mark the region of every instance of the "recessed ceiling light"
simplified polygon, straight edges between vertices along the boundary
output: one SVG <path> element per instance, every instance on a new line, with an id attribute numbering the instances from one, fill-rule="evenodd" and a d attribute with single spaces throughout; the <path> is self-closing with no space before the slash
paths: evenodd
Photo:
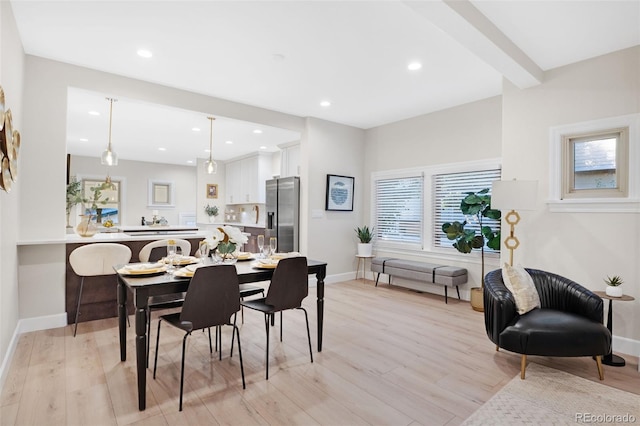
<path id="1" fill-rule="evenodd" d="M 234 143 L 232 142 L 234 141 L 228 140 L 226 141 L 225 142 L 225 143 L 230 145 Z"/>
<path id="2" fill-rule="evenodd" d="M 88 139 L 86 138 L 80 138 L 79 140 L 82 142 L 88 142 Z"/>
<path id="3" fill-rule="evenodd" d="M 321 102 L 320 101 L 320 105 L 323 107 L 327 107 L 331 106 L 331 102 L 326 100 Z"/>
<path id="4" fill-rule="evenodd" d="M 263 130 L 257 129 L 253 130 L 253 133 L 258 134 L 264 133 L 261 131 Z"/>
<path id="5" fill-rule="evenodd" d="M 166 148 L 162 147 L 158 148 L 159 151 L 166 151 Z"/>
<path id="6" fill-rule="evenodd" d="M 188 165 L 189 164 L 193 164 L 193 160 L 187 160 Z"/>
<path id="7" fill-rule="evenodd" d="M 422 68 L 422 64 L 418 62 L 413 62 L 409 64 L 407 68 L 412 71 L 418 70 Z"/>
<path id="8" fill-rule="evenodd" d="M 267 149 L 267 147 L 265 146 L 260 146 L 260 149 L 263 150 Z"/>
<path id="9" fill-rule="evenodd" d="M 88 113 L 91 115 L 95 116 L 99 116 L 100 114 L 99 112 L 95 111 L 89 111 Z"/>
<path id="10" fill-rule="evenodd" d="M 199 132 L 201 129 L 197 127 L 193 127 L 191 130 L 195 132 Z"/>
<path id="11" fill-rule="evenodd" d="M 137 52 L 137 54 L 141 57 L 146 58 L 150 58 L 153 56 L 152 52 L 146 49 L 139 49 Z"/>
<path id="12" fill-rule="evenodd" d="M 211 151 L 209 149 L 205 149 L 204 152 L 208 153 Z"/>

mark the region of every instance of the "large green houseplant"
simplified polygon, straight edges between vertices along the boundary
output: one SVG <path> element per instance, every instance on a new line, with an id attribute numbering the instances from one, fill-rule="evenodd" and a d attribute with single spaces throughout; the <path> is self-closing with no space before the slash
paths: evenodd
<path id="1" fill-rule="evenodd" d="M 467 192 L 460 204 L 460 211 L 467 217 L 473 218 L 473 221 L 477 223 L 479 230 L 475 229 L 464 229 L 468 223 L 467 219 L 462 222 L 455 221 L 442 224 L 442 229 L 449 240 L 454 240 L 453 246 L 461 253 L 471 253 L 473 249 L 480 249 L 481 253 L 481 288 L 471 288 L 471 304 L 473 309 L 479 311 L 483 311 L 482 293 L 484 285 L 485 268 L 484 257 L 484 250 L 485 246 L 494 250 L 500 250 L 500 230 L 495 231 L 485 224 L 483 224 L 483 219 L 487 218 L 490 219 L 500 220 L 501 216 L 501 212 L 491 208 L 491 196 L 488 188 L 475 192 Z"/>

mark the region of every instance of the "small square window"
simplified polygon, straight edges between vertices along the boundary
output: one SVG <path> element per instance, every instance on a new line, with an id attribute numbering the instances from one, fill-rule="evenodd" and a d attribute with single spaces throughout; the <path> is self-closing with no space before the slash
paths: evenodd
<path id="1" fill-rule="evenodd" d="M 620 128 L 594 133 L 574 135 L 563 135 L 562 139 L 563 149 L 563 199 L 576 198 L 595 198 L 628 197 L 628 128 Z"/>

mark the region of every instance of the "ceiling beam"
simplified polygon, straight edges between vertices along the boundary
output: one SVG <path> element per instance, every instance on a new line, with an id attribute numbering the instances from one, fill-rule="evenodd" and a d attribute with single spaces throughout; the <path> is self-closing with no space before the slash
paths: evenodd
<path id="1" fill-rule="evenodd" d="M 403 1 L 406 5 L 438 27 L 470 51 L 499 72 L 507 79 L 520 88 L 531 87 L 542 83 L 544 71 L 503 33 L 468 0 L 433 0 L 431 1 Z"/>

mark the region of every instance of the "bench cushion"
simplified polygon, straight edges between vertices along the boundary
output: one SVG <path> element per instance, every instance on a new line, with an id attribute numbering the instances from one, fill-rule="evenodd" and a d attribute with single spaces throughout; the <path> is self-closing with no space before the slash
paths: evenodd
<path id="1" fill-rule="evenodd" d="M 448 285 L 451 286 L 455 286 L 466 283 L 468 279 L 468 274 L 466 269 L 458 267 L 450 266 L 443 266 L 436 269 L 434 275 L 434 282 L 438 284 Z"/>
<path id="2" fill-rule="evenodd" d="M 390 257 L 376 257 L 371 260 L 371 271 L 374 272 L 385 273 L 384 268 L 385 263 L 387 260 L 394 259 Z"/>

